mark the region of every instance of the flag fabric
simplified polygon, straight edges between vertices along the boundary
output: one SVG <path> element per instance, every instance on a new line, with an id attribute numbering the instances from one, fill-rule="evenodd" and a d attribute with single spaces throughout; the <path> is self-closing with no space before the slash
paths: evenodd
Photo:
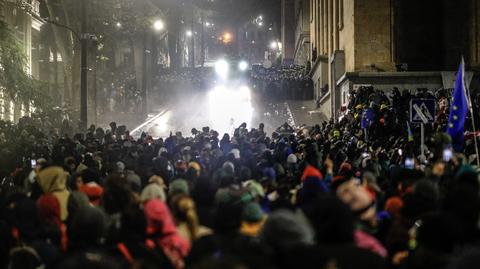
<path id="1" fill-rule="evenodd" d="M 368 108 L 364 110 L 362 114 L 361 124 L 361 128 L 363 128 L 364 129 L 369 127 L 373 122 L 375 117 L 375 113 L 372 108 Z"/>
<path id="2" fill-rule="evenodd" d="M 408 138 L 408 142 L 413 142 L 414 140 L 413 134 L 410 126 L 408 121 L 406 122 L 407 124 Z"/>
<path id="3" fill-rule="evenodd" d="M 464 138 L 464 130 L 465 120 L 467 115 L 468 109 L 466 91 L 464 80 L 464 64 L 463 58 L 458 70 L 454 87 L 453 98 L 451 103 L 447 129 L 447 133 L 451 136 L 452 140 L 452 144 L 454 148 L 458 151 L 462 149 Z"/>

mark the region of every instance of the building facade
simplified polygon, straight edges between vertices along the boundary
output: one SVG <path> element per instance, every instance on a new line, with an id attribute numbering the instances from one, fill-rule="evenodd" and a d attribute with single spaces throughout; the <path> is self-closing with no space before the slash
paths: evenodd
<path id="1" fill-rule="evenodd" d="M 295 14 L 295 41 L 294 60 L 294 64 L 299 65 L 311 66 L 310 41 L 310 5 L 309 0 L 295 0 L 294 10 Z"/>
<path id="2" fill-rule="evenodd" d="M 22 47 L 27 60 L 25 68 L 28 74 L 37 79 L 39 78 L 39 56 L 40 28 L 42 24 L 39 17 L 40 8 L 40 4 L 38 0 L 23 0 L 22 2 L 11 0 L 0 1 L 0 20 L 6 22 L 14 31 L 15 35 Z M 31 107 L 27 104 L 22 104 L 8 99 L 4 94 L 0 85 L 0 120 L 6 120 L 15 121 L 31 112 Z"/>
<path id="3" fill-rule="evenodd" d="M 314 84 L 314 97 L 320 103 L 322 112 L 328 117 L 338 118 L 341 107 L 347 105 L 349 92 L 363 85 L 372 85 L 380 89 L 390 90 L 394 87 L 413 90 L 419 88 L 435 89 L 452 87 L 452 79 L 462 56 L 466 59 L 467 69 L 474 72 L 480 70 L 480 3 L 475 0 L 468 0 L 459 2 L 443 0 L 308 0 L 310 46 L 306 64 L 310 58 L 311 64 L 310 74 Z M 296 60 L 300 64 L 305 59 L 298 50 L 298 44 L 301 40 L 298 29 L 296 35 Z M 477 80 L 474 75 L 472 84 Z"/>

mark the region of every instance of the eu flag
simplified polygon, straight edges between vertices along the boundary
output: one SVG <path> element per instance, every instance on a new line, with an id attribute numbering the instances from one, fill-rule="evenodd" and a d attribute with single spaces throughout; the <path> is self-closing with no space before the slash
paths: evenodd
<path id="1" fill-rule="evenodd" d="M 453 98 L 451 103 L 448 123 L 447 132 L 452 138 L 452 143 L 454 147 L 457 151 L 461 150 L 464 138 L 464 130 L 465 120 L 467 115 L 468 109 L 466 91 L 464 80 L 464 64 L 463 59 L 458 70 L 454 87 Z"/>
<path id="2" fill-rule="evenodd" d="M 361 127 L 362 129 L 367 128 L 373 123 L 375 117 L 375 113 L 373 109 L 372 108 L 368 108 L 363 111 L 361 122 Z"/>

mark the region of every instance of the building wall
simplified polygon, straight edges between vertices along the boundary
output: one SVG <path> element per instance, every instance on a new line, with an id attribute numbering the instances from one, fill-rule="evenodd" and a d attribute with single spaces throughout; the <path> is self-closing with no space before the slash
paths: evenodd
<path id="1" fill-rule="evenodd" d="M 295 0 L 295 44 L 294 63 L 300 65 L 306 65 L 309 60 L 310 62 L 310 0 Z"/>
<path id="2" fill-rule="evenodd" d="M 391 5 L 391 0 L 354 0 L 354 46 L 355 52 L 354 59 L 355 64 L 354 71 L 394 71 L 392 48 Z"/>
<path id="3" fill-rule="evenodd" d="M 282 7 L 281 11 L 282 27 L 281 36 L 283 48 L 282 46 L 282 62 L 287 63 L 293 63 L 295 48 L 295 37 L 294 39 L 295 31 L 295 25 L 294 0 L 282 0 Z"/>
<path id="4" fill-rule="evenodd" d="M 40 22 L 30 14 L 28 14 L 23 11 L 12 1 L 3 1 L 0 4 L 0 20 L 4 21 L 11 26 L 23 48 L 26 58 L 26 64 L 25 68 L 26 72 L 36 78 L 38 78 L 38 73 L 36 68 L 37 64 L 32 62 L 32 54 L 36 57 L 36 51 L 32 53 L 32 49 L 36 48 L 38 44 L 32 44 L 32 35 L 37 35 L 40 29 Z M 30 114 L 32 108 L 29 105 L 16 102 L 7 98 L 4 94 L 0 92 L 0 119 L 15 121 L 24 116 Z M 23 4 L 31 4 L 32 12 L 38 16 L 39 14 L 39 4 L 38 0 L 28 0 Z M 35 37 L 34 41 L 39 41 Z"/>
<path id="5" fill-rule="evenodd" d="M 350 0 L 341 0 L 342 3 L 341 8 L 342 8 L 341 13 L 342 15 L 340 19 L 340 36 L 339 40 L 340 46 L 340 50 L 345 51 L 345 66 L 346 72 L 351 72 L 355 71 L 355 57 L 356 53 L 355 44 L 355 24 L 354 1 Z"/>

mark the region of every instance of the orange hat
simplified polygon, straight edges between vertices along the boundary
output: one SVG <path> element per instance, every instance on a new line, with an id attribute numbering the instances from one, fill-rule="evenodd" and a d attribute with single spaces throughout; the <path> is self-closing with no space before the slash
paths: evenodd
<path id="1" fill-rule="evenodd" d="M 385 206 L 385 210 L 391 214 L 393 216 L 399 216 L 404 204 L 403 200 L 399 197 L 397 196 L 396 196 L 389 198 L 386 202 Z"/>

